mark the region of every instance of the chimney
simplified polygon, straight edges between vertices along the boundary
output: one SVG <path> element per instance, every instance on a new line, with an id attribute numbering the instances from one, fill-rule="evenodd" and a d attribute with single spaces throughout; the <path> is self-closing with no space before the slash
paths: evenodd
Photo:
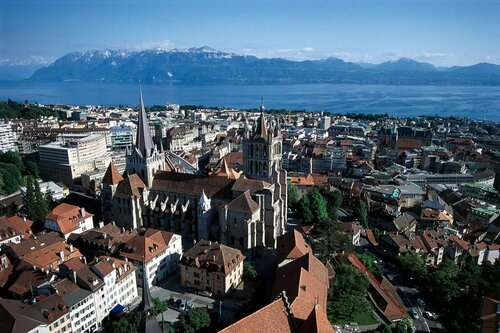
<path id="1" fill-rule="evenodd" d="M 86 266 L 87 264 L 87 260 L 85 256 L 83 256 L 83 261 Z"/>
<path id="2" fill-rule="evenodd" d="M 64 251 L 62 251 L 64 250 L 60 251 L 60 255 L 61 261 L 64 261 L 64 256 L 65 258 L 64 253 Z"/>
<path id="3" fill-rule="evenodd" d="M 81 214 L 83 218 L 86 214 L 85 208 L 83 206 L 81 209 Z"/>
<path id="4" fill-rule="evenodd" d="M 77 281 L 77 275 L 76 271 L 73 270 L 73 281 L 76 285 Z"/>
<path id="5" fill-rule="evenodd" d="M 74 249 L 72 244 L 70 244 L 70 253 L 72 253 Z"/>
<path id="6" fill-rule="evenodd" d="M 216 257 L 217 256 L 213 255 L 213 261 L 215 261 Z"/>
<path id="7" fill-rule="evenodd" d="M 99 223 L 99 228 L 103 228 L 104 226 L 104 222 L 102 221 L 100 222 Z"/>

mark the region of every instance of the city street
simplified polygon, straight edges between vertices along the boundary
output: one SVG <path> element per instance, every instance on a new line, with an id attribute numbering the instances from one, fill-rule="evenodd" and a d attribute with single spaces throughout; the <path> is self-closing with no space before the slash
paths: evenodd
<path id="1" fill-rule="evenodd" d="M 220 301 L 212 298 L 203 296 L 193 293 L 184 291 L 180 283 L 180 275 L 179 271 L 176 271 L 159 285 L 153 286 L 151 289 L 151 293 L 152 297 L 157 297 L 165 301 L 172 297 L 176 300 L 179 299 L 193 302 L 193 307 L 204 307 L 218 312 L 222 312 L 222 322 L 232 322 L 235 314 L 242 305 L 241 302 L 229 299 Z M 163 320 L 172 323 L 176 321 L 180 312 L 176 309 L 169 309 L 163 313 Z M 161 313 L 157 318 L 161 321 Z"/>
<path id="2" fill-rule="evenodd" d="M 417 303 L 417 299 L 425 300 L 425 299 L 420 290 L 416 287 L 411 279 L 401 274 L 397 271 L 397 267 L 392 264 L 385 262 L 385 260 L 380 260 L 379 263 L 383 270 L 386 277 L 397 289 L 399 295 L 403 301 L 405 309 L 412 319 L 417 332 L 442 332 L 445 330 L 439 320 L 439 316 L 430 308 L 427 301 L 423 307 Z M 430 311 L 435 317 L 434 321 L 424 316 L 424 311 Z M 418 315 L 418 320 L 411 315 L 411 308 L 415 308 Z"/>

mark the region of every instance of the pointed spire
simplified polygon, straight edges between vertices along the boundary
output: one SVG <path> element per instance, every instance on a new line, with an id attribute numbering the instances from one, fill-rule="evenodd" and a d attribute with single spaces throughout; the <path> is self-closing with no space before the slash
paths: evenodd
<path id="1" fill-rule="evenodd" d="M 144 314 L 148 315 L 150 311 L 154 308 L 154 306 L 151 295 L 149 285 L 147 278 L 147 274 L 143 274 L 143 288 L 142 303 L 141 308 Z M 144 257 L 142 257 L 143 261 L 144 263 Z M 145 267 L 145 263 L 143 266 Z"/>
<path id="2" fill-rule="evenodd" d="M 261 96 L 260 116 L 257 122 L 256 132 L 254 137 L 259 137 L 265 139 L 269 138 L 268 137 L 268 133 L 266 123 L 265 114 L 264 112 L 265 110 L 263 102 L 263 98 Z"/>
<path id="3" fill-rule="evenodd" d="M 139 151 L 143 158 L 146 158 L 150 157 L 152 152 L 154 148 L 153 140 L 152 140 L 147 117 L 146 114 L 143 99 L 142 91 L 142 87 L 140 84 L 140 102 L 138 122 L 138 127 L 136 143 L 136 149 Z"/>

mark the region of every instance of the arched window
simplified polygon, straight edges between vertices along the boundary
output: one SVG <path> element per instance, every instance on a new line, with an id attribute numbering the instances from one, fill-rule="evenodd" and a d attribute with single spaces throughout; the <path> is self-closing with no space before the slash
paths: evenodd
<path id="1" fill-rule="evenodd" d="M 254 153 L 254 149 L 253 144 L 250 144 L 250 157 L 253 157 Z"/>

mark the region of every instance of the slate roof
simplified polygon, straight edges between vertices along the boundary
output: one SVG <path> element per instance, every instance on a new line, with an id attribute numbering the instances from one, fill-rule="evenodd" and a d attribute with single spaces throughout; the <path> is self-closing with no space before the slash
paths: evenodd
<path id="1" fill-rule="evenodd" d="M 226 206 L 229 211 L 233 211 L 235 212 L 252 214 L 258 211 L 260 207 L 251 197 L 249 191 L 247 190 L 229 203 Z"/>
<path id="2" fill-rule="evenodd" d="M 245 177 L 239 177 L 234 183 L 232 187 L 232 191 L 239 192 L 251 191 L 250 192 L 250 194 L 253 195 L 257 192 L 261 191 L 265 188 L 267 188 L 271 186 L 271 184 L 267 182 L 260 180 L 244 178 Z"/>
<path id="3" fill-rule="evenodd" d="M 156 172 L 151 189 L 162 191 L 181 193 L 198 197 L 201 196 L 204 189 L 206 195 L 211 198 L 228 199 L 232 199 L 231 186 L 234 184 L 235 180 L 222 177 L 197 175 L 163 171 Z"/>
<path id="4" fill-rule="evenodd" d="M 143 191 L 147 187 L 141 179 L 137 174 L 131 174 L 122 182 L 118 186 L 115 193 L 116 196 L 125 197 L 127 198 L 132 197 L 136 197 L 136 198 L 141 196 Z"/>

